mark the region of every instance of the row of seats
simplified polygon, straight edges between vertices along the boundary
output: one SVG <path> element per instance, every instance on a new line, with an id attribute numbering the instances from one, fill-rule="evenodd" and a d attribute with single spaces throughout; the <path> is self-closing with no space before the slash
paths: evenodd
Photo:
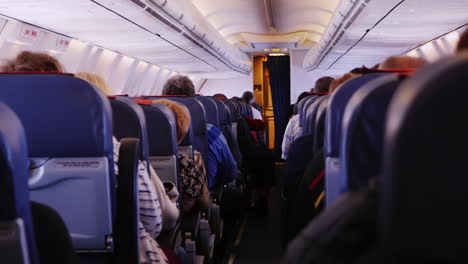
<path id="1" fill-rule="evenodd" d="M 0 74 L 0 100 L 6 103 L 5 112 L 9 117 L 0 125 L 0 129 L 5 128 L 3 167 L 19 166 L 12 158 L 9 147 L 21 148 L 16 151 L 27 161 L 20 162 L 22 167 L 1 175 L 1 181 L 8 183 L 0 194 L 3 207 L 0 211 L 2 224 L 8 232 L 0 236 L 0 251 L 8 253 L 3 259 L 12 259 L 12 263 L 23 263 L 28 257 L 31 263 L 37 263 L 33 234 L 28 208 L 29 199 L 51 207 L 60 214 L 68 229 L 74 249 L 79 255 L 81 263 L 138 263 L 138 190 L 136 168 L 138 160 L 149 161 L 163 181 L 167 180 L 179 185 L 177 154 L 190 153 L 198 149 L 207 161 L 208 149 L 206 122 L 212 122 L 226 133 L 237 132 L 235 121 L 238 115 L 248 114 L 248 107 L 242 103 L 205 97 L 189 98 L 181 96 L 165 97 L 155 97 L 140 99 L 121 96 L 107 98 L 89 83 L 67 74 L 37 74 Z M 214 204 L 209 215 L 202 217 L 199 213 L 190 220 L 189 229 L 184 229 L 179 225 L 161 242 L 177 251 L 183 235 L 187 239 L 184 243 L 186 248 L 192 248 L 193 258 L 191 263 L 195 263 L 197 252 L 210 258 L 214 244 L 214 235 L 221 237 L 222 226 L 218 205 Z M 188 107 L 192 117 L 190 131 L 182 143 L 177 147 L 174 114 L 167 106 L 146 99 L 171 99 Z M 119 179 L 115 178 L 112 136 L 121 141 L 119 164 Z M 14 130 L 15 126 L 7 122 L 15 116 L 8 108 L 16 113 L 25 131 L 25 137 Z M 18 141 L 27 138 L 27 149 L 21 145 Z M 9 231 L 20 236 L 11 237 Z M 6 251 L 4 246 L 16 250 Z M 190 231 L 188 238 L 183 231 Z M 17 261 L 20 254 L 24 261 Z M 17 172 L 25 175 L 15 177 Z M 27 172 L 29 166 L 29 178 Z"/>
<path id="2" fill-rule="evenodd" d="M 288 187 L 307 189 L 311 195 L 314 189 L 325 194 L 324 212 L 310 205 L 301 205 L 309 211 L 316 210 L 319 214 L 299 229 L 299 232 L 289 245 L 284 263 L 416 263 L 466 263 L 467 245 L 464 241 L 468 231 L 464 226 L 467 219 L 459 211 L 467 201 L 464 188 L 463 167 L 468 143 L 465 139 L 466 126 L 462 125 L 463 115 L 466 111 L 464 84 L 467 80 L 468 55 L 464 54 L 439 61 L 420 70 L 375 71 L 351 79 L 344 83 L 330 96 L 310 96 L 300 102 L 297 108 L 305 136 L 311 135 L 323 143 L 323 154 L 315 147 L 317 140 L 312 141 L 312 157 L 325 169 L 304 187 Z M 325 111 L 324 125 L 320 127 L 321 111 Z M 323 175 L 324 186 L 316 184 Z M 298 180 L 290 184 L 295 185 L 302 182 Z"/>

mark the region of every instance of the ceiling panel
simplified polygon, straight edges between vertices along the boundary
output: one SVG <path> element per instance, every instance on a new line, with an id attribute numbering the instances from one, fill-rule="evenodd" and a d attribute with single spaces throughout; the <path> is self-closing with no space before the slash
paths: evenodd
<path id="1" fill-rule="evenodd" d="M 252 53 L 262 51 L 263 49 L 255 47 L 255 43 L 250 42 L 245 33 L 256 34 L 260 37 L 270 35 L 270 38 L 259 42 L 268 42 L 272 44 L 268 46 L 275 46 L 276 42 L 280 43 L 286 34 L 300 32 L 304 32 L 307 37 L 298 45 L 288 45 L 292 48 L 300 48 L 303 44 L 306 48 L 310 48 L 310 44 L 318 41 L 328 25 L 340 1 L 341 0 L 315 0 L 311 1 L 297 0 L 244 0 L 230 1 L 208 0 L 192 0 L 192 2 L 219 33 L 230 43 L 237 46 L 242 50 L 247 51 Z M 271 12 L 268 12 L 267 6 L 271 5 Z"/>

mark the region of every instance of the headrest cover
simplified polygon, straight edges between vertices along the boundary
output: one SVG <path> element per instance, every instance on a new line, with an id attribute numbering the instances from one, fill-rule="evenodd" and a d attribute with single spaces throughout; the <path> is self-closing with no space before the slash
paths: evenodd
<path id="1" fill-rule="evenodd" d="M 403 83 L 396 93 L 389 109 L 384 145 L 384 162 L 383 173 L 380 185 L 379 225 L 383 247 L 386 253 L 398 258 L 408 257 L 417 257 L 420 264 L 429 259 L 431 263 L 465 263 L 468 257 L 467 228 L 468 216 L 465 212 L 468 201 L 467 190 L 466 163 L 468 156 L 468 128 L 466 121 L 468 90 L 465 85 L 468 81 L 468 53 L 454 58 L 449 58 L 427 66 Z"/>
<path id="2" fill-rule="evenodd" d="M 0 74 L 0 100 L 7 103 L 16 113 L 22 122 L 25 129 L 28 141 L 30 156 L 35 157 L 66 157 L 101 156 L 112 152 L 112 114 L 108 99 L 102 93 L 87 82 L 69 75 L 57 74 Z"/>

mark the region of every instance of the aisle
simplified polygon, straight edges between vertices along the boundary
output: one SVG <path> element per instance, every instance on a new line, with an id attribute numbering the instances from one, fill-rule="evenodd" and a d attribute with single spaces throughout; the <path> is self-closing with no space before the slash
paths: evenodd
<path id="1" fill-rule="evenodd" d="M 280 220 L 281 204 L 279 191 L 274 187 L 270 194 L 269 201 L 269 212 L 268 216 L 258 216 L 252 210 L 248 215 L 242 224 L 241 230 L 238 235 L 237 240 L 238 245 L 231 256 L 228 264 L 253 264 L 280 263 L 281 261 L 282 252 L 280 246 Z"/>

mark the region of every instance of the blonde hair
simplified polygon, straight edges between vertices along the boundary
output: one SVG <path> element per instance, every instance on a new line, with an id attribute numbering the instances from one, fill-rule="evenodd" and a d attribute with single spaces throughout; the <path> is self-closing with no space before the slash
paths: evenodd
<path id="1" fill-rule="evenodd" d="M 75 74 L 75 77 L 77 77 L 86 81 L 94 85 L 102 91 L 106 95 L 111 95 L 110 90 L 105 80 L 98 75 L 93 73 L 85 72 L 80 72 Z"/>
<path id="2" fill-rule="evenodd" d="M 428 63 L 427 62 L 426 60 L 422 58 L 418 58 L 407 56 L 393 56 L 388 58 L 378 66 L 379 71 L 380 70 L 391 69 L 399 69 L 412 68 L 416 69 L 421 67 Z"/>
<path id="3" fill-rule="evenodd" d="M 188 132 L 189 128 L 190 128 L 191 118 L 190 114 L 188 110 L 185 106 L 173 101 L 165 99 L 160 99 L 156 100 L 153 100 L 154 103 L 158 103 L 163 104 L 169 107 L 174 113 L 176 120 L 177 142 L 179 144 L 180 144 Z"/>
<path id="4" fill-rule="evenodd" d="M 2 71 L 12 72 L 25 71 L 51 72 L 62 72 L 63 68 L 57 59 L 50 55 L 45 53 L 34 52 L 28 51 L 23 51 L 17 55 L 15 59 L 8 62 L 2 66 Z"/>

